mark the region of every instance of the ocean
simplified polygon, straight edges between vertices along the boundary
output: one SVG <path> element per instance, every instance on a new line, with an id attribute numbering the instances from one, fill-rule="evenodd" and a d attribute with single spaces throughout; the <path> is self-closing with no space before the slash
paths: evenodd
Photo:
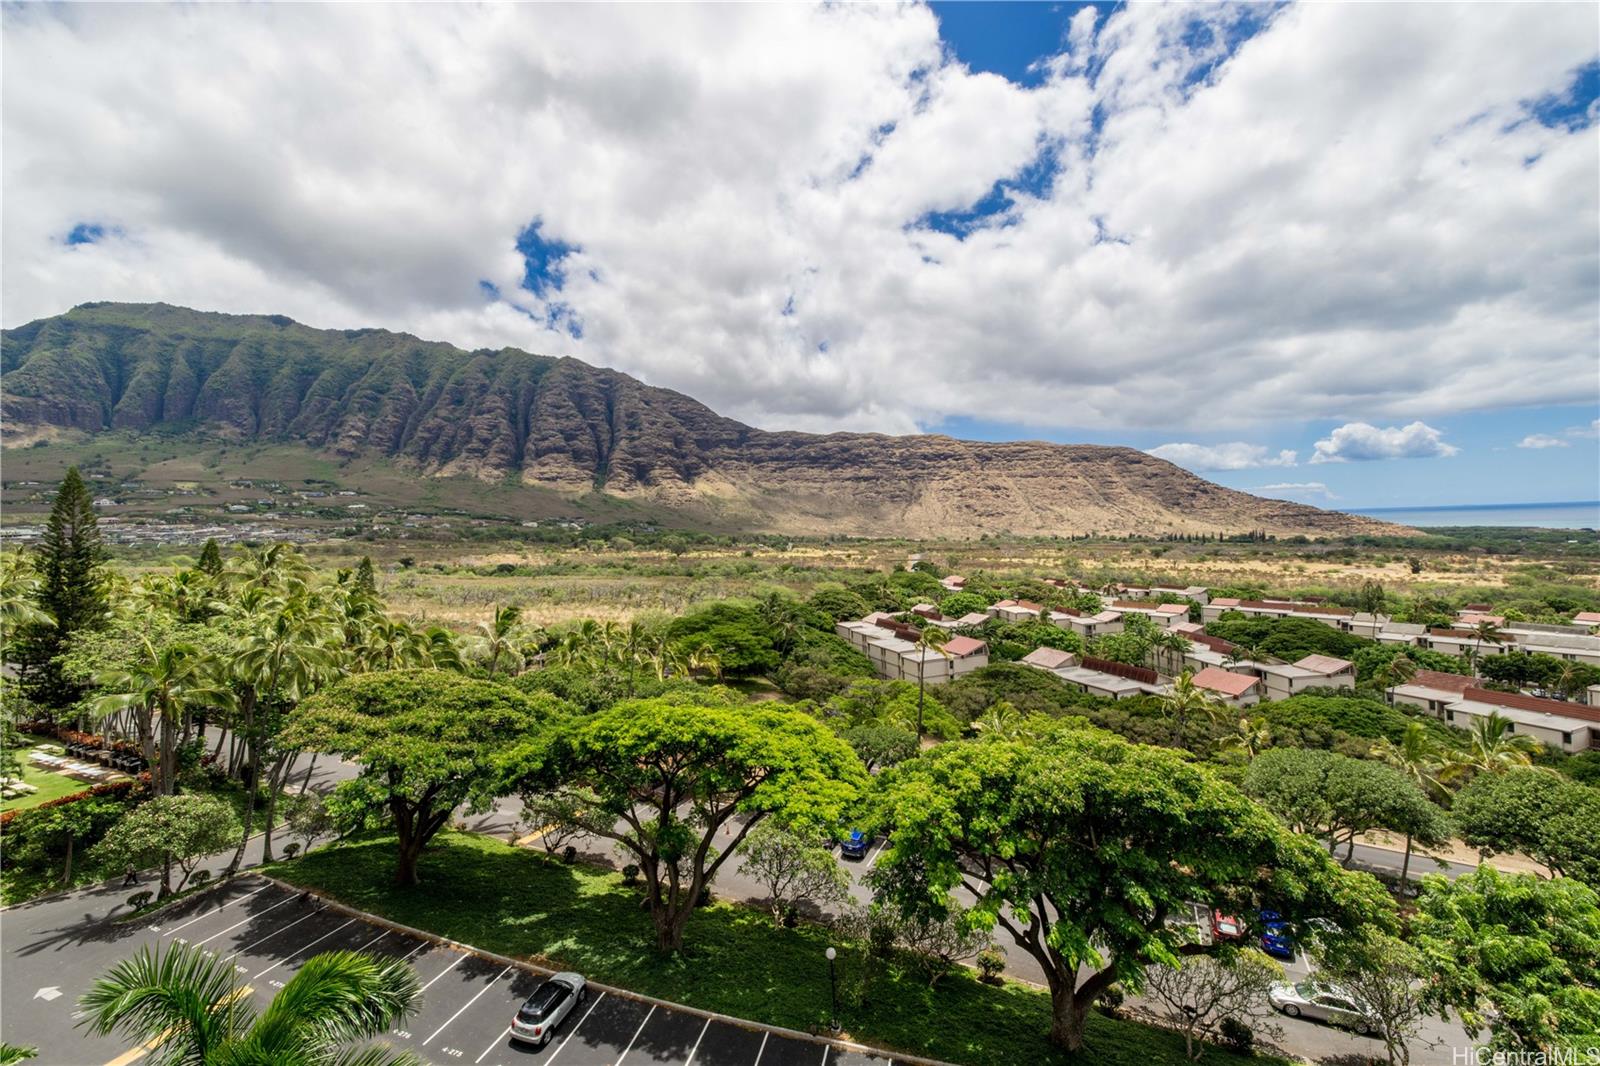
<path id="1" fill-rule="evenodd" d="M 1529 504 L 1500 504 L 1429 507 L 1347 509 L 1353 513 L 1413 527 L 1462 526 L 1533 527 L 1561 529 L 1600 529 L 1600 501 L 1573 501 Z"/>

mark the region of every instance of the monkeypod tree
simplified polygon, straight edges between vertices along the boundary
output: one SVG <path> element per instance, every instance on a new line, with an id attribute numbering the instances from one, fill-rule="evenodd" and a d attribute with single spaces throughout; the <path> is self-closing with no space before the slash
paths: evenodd
<path id="1" fill-rule="evenodd" d="M 425 847 L 462 803 L 474 812 L 485 810 L 497 795 L 496 753 L 534 737 L 560 711 L 560 703 L 548 695 L 526 695 L 507 686 L 438 670 L 409 670 L 368 673 L 350 677 L 304 702 L 283 735 L 285 745 L 341 755 L 361 765 L 361 793 L 391 816 L 399 840 L 395 883 L 410 886 L 418 883 L 418 862 Z"/>
<path id="2" fill-rule="evenodd" d="M 746 706 L 706 706 L 675 697 L 621 702 L 600 713 L 564 723 L 559 730 L 507 754 L 508 790 L 573 792 L 598 806 L 591 823 L 597 835 L 617 842 L 640 868 L 661 951 L 680 950 L 689 919 L 705 887 L 755 827 L 767 818 L 800 831 L 817 832 L 835 825 L 868 784 L 858 755 L 826 727 L 804 712 Z"/>
<path id="3" fill-rule="evenodd" d="M 1042 967 L 1052 998 L 1051 1040 L 1070 1051 L 1082 1049 L 1089 1008 L 1114 982 L 1137 991 L 1149 965 L 1175 965 L 1181 956 L 1208 950 L 1166 920 L 1200 900 L 1239 914 L 1266 906 L 1292 917 L 1302 938 L 1389 921 L 1393 906 L 1375 879 L 1343 870 L 1313 841 L 1290 831 L 1239 792 L 1174 751 L 1132 744 L 1097 729 L 1063 726 L 1034 740 L 954 742 L 883 773 L 878 808 L 893 837 L 879 859 L 880 897 L 908 912 L 948 910 L 953 890 L 964 889 L 974 898 L 969 921 L 1002 929 Z M 1303 924 L 1315 917 L 1332 924 Z"/>

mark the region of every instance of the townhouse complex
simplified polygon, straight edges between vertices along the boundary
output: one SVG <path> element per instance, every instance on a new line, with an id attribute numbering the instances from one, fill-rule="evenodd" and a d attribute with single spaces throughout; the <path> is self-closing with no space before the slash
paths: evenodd
<path id="1" fill-rule="evenodd" d="M 1548 655 L 1576 663 L 1600 665 L 1600 612 L 1579 613 L 1569 625 L 1510 622 L 1481 605 L 1468 605 L 1450 626 L 1423 626 L 1315 601 L 1257 600 L 1213 596 L 1203 587 L 1113 585 L 1104 590 L 1089 590 L 1052 578 L 1047 584 L 1100 598 L 1100 611 L 1052 608 L 1028 600 L 1006 599 L 957 618 L 945 617 L 934 604 L 922 603 L 911 609 L 918 626 L 885 611 L 837 624 L 837 633 L 867 655 L 880 677 L 942 685 L 989 664 L 989 646 L 975 633 L 986 621 L 1048 623 L 1088 640 L 1121 632 L 1130 616 L 1138 615 L 1179 639 L 1157 669 L 1041 646 L 1019 659 L 1022 665 L 1050 673 L 1076 689 L 1100 698 L 1122 699 L 1170 692 L 1175 674 L 1188 672 L 1194 684 L 1224 705 L 1240 709 L 1314 690 L 1355 690 L 1357 670 L 1351 661 L 1315 653 L 1292 663 L 1261 656 L 1250 658 L 1230 642 L 1206 632 L 1206 625 L 1231 612 L 1254 618 L 1304 618 L 1365 639 L 1477 658 L 1517 650 Z M 1415 708 L 1466 729 L 1475 720 L 1498 714 L 1511 730 L 1570 753 L 1600 747 L 1600 685 L 1591 686 L 1579 701 L 1491 689 L 1472 676 L 1422 670 L 1387 694 L 1390 702 Z M 934 627 L 948 634 L 942 646 L 920 638 L 921 627 Z M 949 591 L 963 591 L 966 580 L 953 574 L 940 582 Z"/>

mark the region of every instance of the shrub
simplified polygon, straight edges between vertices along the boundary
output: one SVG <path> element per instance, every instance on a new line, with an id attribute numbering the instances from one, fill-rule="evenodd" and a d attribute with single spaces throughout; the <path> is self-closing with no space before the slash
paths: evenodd
<path id="1" fill-rule="evenodd" d="M 127 905 L 133 910 L 137 910 L 148 904 L 153 897 L 153 892 L 148 890 L 136 893 L 130 896 L 127 901 Z"/>
<path id="2" fill-rule="evenodd" d="M 1218 1028 L 1219 1036 L 1224 1044 L 1240 1054 L 1249 1052 L 1254 1044 L 1255 1034 L 1250 1026 L 1236 1017 L 1228 1016 L 1220 1020 Z"/>
<path id="3" fill-rule="evenodd" d="M 623 866 L 621 870 L 621 874 L 625 883 L 631 885 L 636 884 L 641 872 L 640 867 L 636 864 L 630 863 Z"/>
<path id="4" fill-rule="evenodd" d="M 562 858 L 565 863 L 570 864 L 575 863 L 578 853 L 576 847 L 568 844 L 562 851 Z"/>
<path id="5" fill-rule="evenodd" d="M 990 947 L 980 952 L 975 959 L 982 980 L 987 983 L 997 984 L 1004 969 L 1006 960 L 1005 956 L 998 948 Z"/>
<path id="6" fill-rule="evenodd" d="M 300 844 L 292 842 L 285 845 L 283 849 L 284 856 L 288 859 L 292 860 L 296 857 L 300 850 Z"/>

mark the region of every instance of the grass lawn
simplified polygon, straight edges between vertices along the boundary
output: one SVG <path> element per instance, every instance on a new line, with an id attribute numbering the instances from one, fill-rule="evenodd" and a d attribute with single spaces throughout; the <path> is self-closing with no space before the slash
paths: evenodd
<path id="1" fill-rule="evenodd" d="M 867 961 L 860 948 L 840 943 L 821 927 L 775 928 L 764 912 L 721 902 L 694 914 L 683 958 L 662 958 L 654 949 L 650 919 L 640 907 L 640 892 L 609 871 L 558 862 L 536 851 L 469 834 L 445 833 L 435 840 L 421 862 L 422 885 L 407 889 L 392 885 L 394 838 L 386 837 L 328 848 L 267 868 L 268 874 L 325 892 L 354 907 L 497 953 L 528 958 L 584 973 L 592 979 L 689 1005 L 801 1030 L 825 1028 L 829 1012 L 829 982 L 824 950 L 831 943 L 840 948 L 841 1020 L 848 1036 L 898 1050 L 970 1064 L 1045 1063 L 1104 1066 L 1155 1066 L 1184 1063 L 1183 1040 L 1173 1033 L 1092 1013 L 1085 1050 L 1074 1057 L 1048 1044 L 1049 1002 L 1047 994 L 1024 985 L 987 986 L 962 968 L 930 989 L 922 975 L 883 967 L 863 982 Z M 1229 1064 L 1243 1061 L 1232 1054 L 1209 1048 L 1201 1062 Z"/>
<path id="2" fill-rule="evenodd" d="M 47 742 L 39 738 L 28 737 L 26 750 L 17 750 L 17 755 L 22 764 L 22 781 L 36 787 L 37 791 L 31 794 L 0 802 L 0 812 L 32 808 L 50 800 L 89 789 L 94 784 L 40 768 L 28 761 L 27 754 L 36 744 Z"/>

